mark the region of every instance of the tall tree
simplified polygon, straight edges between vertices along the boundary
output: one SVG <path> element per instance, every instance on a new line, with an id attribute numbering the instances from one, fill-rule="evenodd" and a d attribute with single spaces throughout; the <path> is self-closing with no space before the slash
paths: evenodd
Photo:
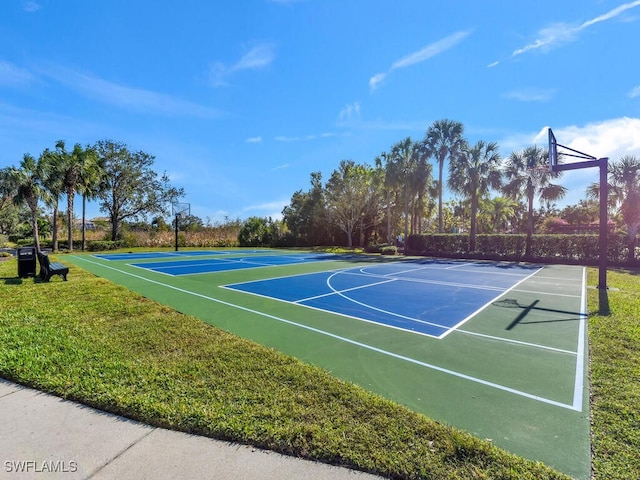
<path id="1" fill-rule="evenodd" d="M 487 143 L 483 141 L 478 141 L 475 146 L 471 147 L 467 145 L 462 148 L 461 153 L 450 159 L 449 168 L 449 185 L 452 190 L 470 200 L 471 211 L 470 216 L 470 251 L 476 251 L 476 219 L 478 210 L 479 200 L 488 194 L 491 188 L 496 189 L 501 186 L 500 155 L 498 151 L 498 145 L 494 142 Z"/>
<path id="2" fill-rule="evenodd" d="M 42 165 L 29 154 L 24 154 L 23 158 L 19 166 L 10 168 L 8 175 L 9 181 L 14 192 L 13 201 L 15 205 L 25 204 L 29 207 L 31 218 L 31 222 L 34 239 L 34 243 L 37 251 L 40 251 L 40 247 L 38 227 L 38 207 L 39 201 L 48 199 L 48 195 L 42 184 L 43 174 L 42 169 Z"/>
<path id="3" fill-rule="evenodd" d="M 52 151 L 47 148 L 42 154 L 39 160 L 42 166 L 43 182 L 43 187 L 47 190 L 49 198 L 47 203 L 52 209 L 52 247 L 54 251 L 58 251 L 58 235 L 59 199 L 64 190 L 62 167 L 63 161 L 61 157 L 61 152 L 57 151 Z"/>
<path id="4" fill-rule="evenodd" d="M 327 218 L 325 202 L 325 194 L 322 183 L 322 177 L 320 172 L 313 172 L 311 175 L 311 186 L 310 190 L 306 192 L 299 190 L 293 194 L 289 205 L 285 207 L 282 212 L 284 222 L 297 242 L 304 245 L 318 245 L 325 244 L 330 241 L 330 235 L 327 228 Z"/>
<path id="5" fill-rule="evenodd" d="M 618 209 L 627 230 L 628 262 L 632 263 L 635 259 L 636 237 L 640 228 L 640 158 L 628 155 L 615 162 L 610 163 L 608 167 L 609 195 L 609 201 L 611 206 Z M 595 183 L 588 186 L 587 195 L 596 200 L 599 196 L 599 184 Z"/>
<path id="6" fill-rule="evenodd" d="M 0 234 L 8 234 L 16 228 L 19 220 L 18 217 L 18 208 L 14 205 L 13 200 L 16 193 L 15 188 L 11 180 L 11 170 L 8 166 L 4 168 L 0 169 Z"/>
<path id="7" fill-rule="evenodd" d="M 4 168 L 0 169 L 0 210 L 4 209 L 7 206 L 12 203 L 12 199 L 15 194 L 15 190 L 14 186 L 11 181 L 11 171 L 9 167 Z"/>
<path id="8" fill-rule="evenodd" d="M 401 186 L 404 199 L 404 242 L 409 234 L 409 215 L 410 199 L 414 192 L 413 189 L 414 185 L 411 179 L 412 174 L 416 169 L 415 162 L 416 164 L 418 156 L 417 145 L 408 136 L 403 140 L 398 142 L 392 146 L 391 150 L 387 156 L 387 167 L 390 171 L 394 182 Z"/>
<path id="9" fill-rule="evenodd" d="M 121 221 L 128 219 L 137 219 L 157 213 L 166 213 L 166 208 L 168 203 L 184 196 L 184 189 L 171 186 L 168 176 L 164 173 L 160 178 L 152 168 L 155 157 L 142 151 L 132 151 L 123 143 L 110 140 L 104 140 L 96 143 L 94 147 L 99 160 L 103 162 L 105 175 L 103 187 L 98 195 L 100 202 L 100 209 L 108 214 L 111 222 L 111 240 L 117 240 Z"/>
<path id="10" fill-rule="evenodd" d="M 393 160 L 392 154 L 384 151 L 375 161 L 377 166 L 384 168 L 384 192 L 387 227 L 386 231 L 387 241 L 390 245 L 393 241 L 393 230 L 396 226 L 402 213 L 398 213 L 398 209 L 401 204 L 400 198 L 403 187 L 403 177 L 399 164 Z"/>
<path id="11" fill-rule="evenodd" d="M 366 165 L 360 165 L 351 160 L 342 160 L 338 169 L 333 172 L 326 185 L 327 211 L 332 222 L 336 224 L 347 236 L 347 243 L 349 247 L 353 247 L 353 234 L 358 231 L 363 231 L 368 226 L 367 222 L 380 222 L 380 193 L 377 189 L 379 183 L 375 181 L 373 169 Z"/>
<path id="12" fill-rule="evenodd" d="M 528 147 L 521 151 L 512 152 L 507 159 L 504 174 L 506 182 L 501 190 L 508 196 L 516 200 L 527 199 L 527 236 L 525 250 L 525 256 L 531 256 L 531 246 L 534 227 L 534 200 L 537 195 L 543 201 L 550 202 L 563 198 L 566 193 L 566 188 L 551 182 L 561 176 L 561 172 L 552 172 L 547 168 L 548 156 L 547 150 L 534 145 Z"/>
<path id="13" fill-rule="evenodd" d="M 424 148 L 421 148 L 421 144 L 416 144 L 415 149 L 415 158 L 412 164 L 413 168 L 411 172 L 411 181 L 414 194 L 414 205 L 412 217 L 413 223 L 412 231 L 415 233 L 422 233 L 422 222 L 425 212 L 428 206 L 425 200 L 427 196 L 432 190 L 432 165 L 428 162 L 429 154 Z"/>
<path id="14" fill-rule="evenodd" d="M 449 160 L 458 155 L 465 143 L 463 136 L 464 128 L 462 123 L 455 121 L 446 119 L 442 119 L 434 122 L 428 129 L 423 140 L 423 144 L 429 155 L 435 157 L 438 164 L 438 232 L 443 233 L 442 201 L 443 191 L 443 171 L 445 162 L 449 157 Z"/>
<path id="15" fill-rule="evenodd" d="M 78 180 L 78 191 L 82 196 L 82 250 L 84 251 L 86 247 L 86 202 L 89 200 L 94 200 L 105 186 L 106 179 L 104 165 L 104 159 L 98 157 L 97 153 L 93 148 L 87 147 L 85 151 L 84 159 Z"/>

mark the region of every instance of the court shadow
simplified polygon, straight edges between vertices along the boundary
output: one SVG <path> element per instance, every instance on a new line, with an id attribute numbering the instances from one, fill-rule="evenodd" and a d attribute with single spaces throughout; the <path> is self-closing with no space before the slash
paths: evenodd
<path id="1" fill-rule="evenodd" d="M 23 283 L 23 279 L 19 277 L 4 277 L 0 279 L 4 282 L 5 285 L 20 285 Z"/>
<path id="2" fill-rule="evenodd" d="M 540 300 L 534 300 L 530 305 L 522 305 L 515 299 L 504 299 L 491 304 L 497 307 L 516 309 L 520 309 L 522 310 L 517 316 L 506 328 L 506 330 L 510 330 L 521 324 L 529 325 L 533 324 L 577 321 L 580 319 L 575 317 L 565 318 L 556 318 L 548 320 L 532 321 L 523 322 L 523 321 L 531 311 L 537 311 L 563 314 L 579 316 L 580 312 L 538 307 L 537 306 Z"/>

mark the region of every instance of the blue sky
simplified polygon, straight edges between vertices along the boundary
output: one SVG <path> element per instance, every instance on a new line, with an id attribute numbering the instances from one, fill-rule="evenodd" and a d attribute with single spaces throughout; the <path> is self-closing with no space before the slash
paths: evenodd
<path id="1" fill-rule="evenodd" d="M 154 155 L 157 172 L 167 171 L 175 185 L 184 187 L 194 215 L 213 222 L 227 217 L 278 216 L 296 190 L 308 190 L 310 172 L 321 171 L 325 181 L 343 158 L 372 165 L 376 156 L 407 136 L 420 141 L 433 120 L 447 118 L 463 122 L 468 141 L 496 141 L 504 157 L 531 144 L 546 146 L 546 127 L 551 126 L 559 142 L 598 157 L 640 156 L 640 1 L 603 0 L 553 1 L 454 0 L 447 2 L 420 0 L 257 0 L 220 1 L 116 0 L 102 2 L 79 0 L 1 0 L 0 13 L 0 167 L 18 164 L 25 152 L 36 156 L 62 138 L 70 146 L 109 138 Z M 561 182 L 571 191 L 564 203 L 574 203 L 583 198 L 586 185 L 598 179 L 597 169 L 566 172 Z M 97 205 L 90 206 L 89 216 L 99 215 Z"/>

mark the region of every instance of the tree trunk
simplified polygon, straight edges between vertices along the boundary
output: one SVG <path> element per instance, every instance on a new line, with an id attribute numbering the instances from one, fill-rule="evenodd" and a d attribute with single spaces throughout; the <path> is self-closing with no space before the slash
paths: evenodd
<path id="1" fill-rule="evenodd" d="M 629 229 L 628 236 L 628 243 L 627 241 L 628 249 L 628 253 L 627 262 L 629 266 L 633 266 L 635 262 L 635 252 L 636 242 L 637 228 L 632 228 L 634 229 Z"/>
<path id="2" fill-rule="evenodd" d="M 112 216 L 110 217 L 111 223 L 111 240 L 115 242 L 116 240 L 117 242 L 118 230 L 118 224 L 117 219 Z"/>
<path id="3" fill-rule="evenodd" d="M 53 228 L 52 237 L 52 247 L 53 251 L 58 251 L 58 206 L 57 201 L 56 203 L 53 210 L 53 221 L 52 230 Z"/>
<path id="4" fill-rule="evenodd" d="M 74 197 L 74 193 L 72 190 L 67 192 L 67 206 L 68 226 L 67 224 L 68 230 L 68 251 L 73 251 L 73 209 Z"/>
<path id="5" fill-rule="evenodd" d="M 527 231 L 527 235 L 525 249 L 525 258 L 529 258 L 531 256 L 532 246 L 532 237 L 534 228 L 533 207 L 533 192 L 528 192 L 528 210 Z"/>
<path id="6" fill-rule="evenodd" d="M 81 250 L 84 251 L 86 247 L 86 196 L 82 194 L 82 239 Z"/>
<path id="7" fill-rule="evenodd" d="M 476 247 L 476 225 L 477 205 L 478 201 L 476 195 L 472 195 L 471 200 L 471 207 L 470 230 L 470 251 L 475 253 Z"/>
<path id="8" fill-rule="evenodd" d="M 38 229 L 37 216 L 37 198 L 28 198 L 27 203 L 31 211 L 31 216 L 33 233 L 34 237 L 34 242 L 37 252 L 40 252 L 39 233 Z"/>
<path id="9" fill-rule="evenodd" d="M 443 233 L 443 223 L 442 206 L 443 174 L 444 159 L 439 161 L 438 168 L 439 168 L 438 187 L 438 233 Z"/>

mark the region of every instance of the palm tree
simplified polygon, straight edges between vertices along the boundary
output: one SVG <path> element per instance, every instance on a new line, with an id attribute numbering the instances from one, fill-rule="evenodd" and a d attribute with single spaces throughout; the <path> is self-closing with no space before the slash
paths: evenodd
<path id="1" fill-rule="evenodd" d="M 88 146 L 85 150 L 84 161 L 80 169 L 78 183 L 77 187 L 79 192 L 82 196 L 82 250 L 84 251 L 86 247 L 86 204 L 87 200 L 93 200 L 97 198 L 102 188 L 105 174 L 104 165 L 104 159 L 99 158 L 96 151 Z"/>
<path id="2" fill-rule="evenodd" d="M 406 242 L 408 235 L 409 200 L 411 187 L 411 173 L 415 168 L 414 164 L 417 159 L 416 146 L 409 136 L 402 140 L 393 145 L 387 161 L 391 163 L 390 167 L 397 181 L 403 186 L 404 198 L 404 241 Z"/>
<path id="3" fill-rule="evenodd" d="M 460 154 L 450 159 L 449 168 L 449 187 L 455 192 L 470 200 L 471 209 L 470 222 L 470 251 L 474 253 L 476 246 L 475 236 L 476 232 L 476 222 L 479 200 L 488 194 L 491 188 L 499 188 L 501 184 L 500 157 L 497 143 L 493 142 L 487 143 L 480 141 L 473 147 L 465 145 L 462 149 Z"/>
<path id="4" fill-rule="evenodd" d="M 59 140 L 56 144 L 59 162 L 58 166 L 60 173 L 64 190 L 67 197 L 67 218 L 68 240 L 68 247 L 69 251 L 73 251 L 73 224 L 74 198 L 76 191 L 84 173 L 92 168 L 91 165 L 96 162 L 97 156 L 93 150 L 88 147 L 84 150 L 80 144 L 75 144 L 73 149 L 70 153 L 65 150 L 65 141 Z"/>
<path id="5" fill-rule="evenodd" d="M 429 206 L 425 205 L 425 193 L 432 190 L 432 166 L 427 160 L 429 156 L 425 150 L 418 145 L 415 146 L 415 158 L 412 164 L 413 168 L 411 172 L 411 181 L 414 193 L 414 205 L 412 218 L 413 222 L 412 232 L 422 233 L 422 221 L 425 210 Z"/>
<path id="6" fill-rule="evenodd" d="M 444 163 L 447 158 L 450 160 L 459 153 L 464 143 L 463 134 L 464 128 L 462 123 L 446 119 L 442 119 L 434 122 L 426 132 L 423 144 L 430 155 L 435 157 L 438 163 L 438 232 L 442 234 L 443 230 L 442 201 L 443 181 L 443 173 Z"/>
<path id="7" fill-rule="evenodd" d="M 384 179 L 383 183 L 384 199 L 386 214 L 386 240 L 388 244 L 392 244 L 392 233 L 391 229 L 392 221 L 391 214 L 392 216 L 392 201 L 391 197 L 395 187 L 395 182 L 392 176 L 392 174 L 389 168 L 387 168 L 389 164 L 383 165 L 383 161 L 387 161 L 388 155 L 385 151 L 381 155 L 375 158 L 375 165 L 376 169 L 384 170 Z"/>
<path id="8" fill-rule="evenodd" d="M 511 219 L 515 216 L 515 209 L 517 205 L 515 201 L 509 198 L 499 196 L 488 200 L 483 203 L 483 208 L 489 216 L 492 232 L 504 232 L 507 228 Z"/>
<path id="9" fill-rule="evenodd" d="M 566 188 L 550 181 L 561 177 L 561 172 L 553 172 L 547 168 L 548 156 L 547 150 L 534 145 L 526 148 L 522 151 L 516 151 L 511 153 L 507 160 L 504 172 L 506 183 L 501 190 L 512 199 L 519 200 L 525 197 L 527 201 L 528 214 L 527 221 L 527 236 L 525 250 L 525 256 L 529 257 L 531 253 L 531 246 L 534 227 L 534 199 L 537 194 L 542 201 L 550 202 L 561 199 L 566 193 Z"/>
<path id="10" fill-rule="evenodd" d="M 632 263 L 635 259 L 635 251 L 636 237 L 640 228 L 640 158 L 633 156 L 624 156 L 616 162 L 609 164 L 608 172 L 609 184 L 609 200 L 612 207 L 617 207 L 627 228 L 628 262 Z M 589 198 L 597 199 L 599 195 L 599 184 L 595 183 L 588 187 L 587 194 Z"/>
<path id="11" fill-rule="evenodd" d="M 39 160 L 42 166 L 43 182 L 43 186 L 49 194 L 49 201 L 46 203 L 53 209 L 52 222 L 52 247 L 54 251 L 58 251 L 58 222 L 59 198 L 64 190 L 60 168 L 61 163 L 60 159 L 59 152 L 55 151 L 53 152 L 46 148 Z"/>
<path id="12" fill-rule="evenodd" d="M 24 154 L 23 158 L 18 168 L 12 166 L 9 171 L 9 181 L 15 193 L 13 199 L 15 205 L 20 205 L 26 203 L 30 210 L 34 241 L 37 251 L 40 251 L 40 246 L 38 228 L 38 204 L 41 199 L 48 200 L 48 195 L 42 184 L 43 173 L 41 164 L 34 159 L 30 154 Z"/>
<path id="13" fill-rule="evenodd" d="M 0 211 L 7 205 L 11 202 L 14 195 L 15 195 L 14 188 L 11 181 L 11 177 L 10 173 L 11 171 L 9 167 L 4 168 L 0 169 Z"/>

